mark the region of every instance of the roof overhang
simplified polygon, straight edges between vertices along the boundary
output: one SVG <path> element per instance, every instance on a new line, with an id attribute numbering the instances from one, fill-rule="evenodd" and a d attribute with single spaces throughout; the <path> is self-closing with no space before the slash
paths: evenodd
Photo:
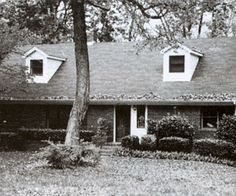
<path id="1" fill-rule="evenodd" d="M 235 105 L 235 101 L 186 101 L 180 100 L 182 101 L 172 100 L 168 101 L 158 100 L 90 100 L 89 104 L 92 105 L 141 105 L 170 106 L 231 106 Z M 24 105 L 28 104 L 29 105 L 70 105 L 74 104 L 72 99 L 66 100 L 36 100 L 30 99 L 32 100 L 21 99 L 17 99 L 19 100 L 0 100 L 0 104 L 9 105 L 15 104 Z"/>

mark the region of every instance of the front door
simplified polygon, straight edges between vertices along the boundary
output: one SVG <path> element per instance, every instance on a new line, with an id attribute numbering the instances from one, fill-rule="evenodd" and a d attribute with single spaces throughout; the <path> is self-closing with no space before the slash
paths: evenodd
<path id="1" fill-rule="evenodd" d="M 130 106 L 116 106 L 116 142 L 120 142 L 122 137 L 129 135 L 130 135 Z"/>

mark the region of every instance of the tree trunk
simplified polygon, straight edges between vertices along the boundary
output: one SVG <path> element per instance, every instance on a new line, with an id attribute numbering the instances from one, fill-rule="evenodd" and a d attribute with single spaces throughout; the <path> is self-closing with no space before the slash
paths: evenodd
<path id="1" fill-rule="evenodd" d="M 76 61 L 76 91 L 75 98 L 72 109 L 70 115 L 67 127 L 67 132 L 65 141 L 65 145 L 79 145 L 79 132 L 81 127 L 82 121 L 85 117 L 87 111 L 89 98 L 90 81 L 89 78 L 89 61 L 88 57 L 87 38 L 86 32 L 85 15 L 84 0 L 71 0 L 71 4 L 73 16 L 74 30 L 75 55 Z"/>

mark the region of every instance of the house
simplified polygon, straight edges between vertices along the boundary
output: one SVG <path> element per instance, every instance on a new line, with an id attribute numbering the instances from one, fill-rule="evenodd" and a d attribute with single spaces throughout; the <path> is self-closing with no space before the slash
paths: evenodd
<path id="1" fill-rule="evenodd" d="M 123 136 L 131 134 L 141 136 L 147 133 L 147 119 L 160 119 L 167 114 L 179 114 L 187 117 L 199 128 L 198 135 L 213 134 L 219 121 L 223 114 L 235 114 L 236 102 L 236 38 L 217 38 L 215 39 L 203 39 L 187 40 L 173 47 L 168 47 L 161 51 L 145 49 L 138 54 L 134 43 L 100 43 L 89 46 L 91 86 L 91 94 L 89 107 L 86 118 L 83 124 L 83 129 L 95 130 L 97 126 L 97 119 L 102 116 L 109 121 L 111 126 L 109 141 L 119 142 Z M 11 95 L 0 95 L 0 126 L 14 129 L 22 127 L 35 128 L 50 128 L 55 129 L 66 128 L 69 113 L 72 106 L 75 89 L 75 67 L 74 46 L 72 42 L 62 44 L 27 46 L 20 48 L 21 54 L 12 54 L 7 62 L 11 64 L 22 64 L 28 66 L 28 71 L 34 75 L 34 83 L 29 82 L 26 92 L 16 90 Z"/>

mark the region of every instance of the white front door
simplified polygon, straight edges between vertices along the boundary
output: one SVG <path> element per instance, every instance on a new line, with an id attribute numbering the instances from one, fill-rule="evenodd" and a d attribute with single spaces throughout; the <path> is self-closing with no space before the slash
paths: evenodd
<path id="1" fill-rule="evenodd" d="M 137 105 L 135 106 L 131 106 L 131 135 L 135 135 L 141 138 L 142 136 L 147 134 L 147 120 L 148 110 L 147 106 L 143 105 Z"/>

